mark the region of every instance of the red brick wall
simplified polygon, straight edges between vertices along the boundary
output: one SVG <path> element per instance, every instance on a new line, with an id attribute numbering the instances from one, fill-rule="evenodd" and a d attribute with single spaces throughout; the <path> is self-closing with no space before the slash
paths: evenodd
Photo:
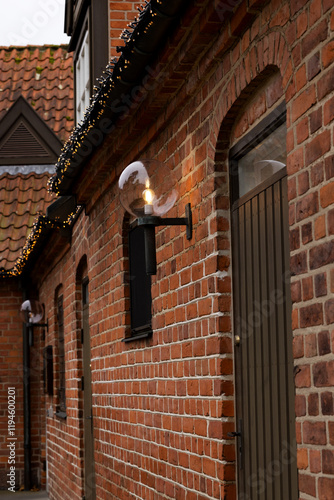
<path id="1" fill-rule="evenodd" d="M 131 28 L 128 28 L 129 24 L 133 22 L 138 13 L 137 7 L 140 7 L 140 2 L 134 2 L 127 0 L 121 0 L 117 1 L 109 1 L 110 27 L 110 58 L 117 57 L 119 55 L 116 50 L 117 46 L 124 46 L 124 41 L 119 38 L 123 30 L 127 29 L 132 30 Z"/>
<path id="2" fill-rule="evenodd" d="M 330 375 L 333 361 L 332 271 L 333 263 L 333 226 L 331 206 L 334 202 L 333 193 L 333 112 L 329 111 L 332 105 L 331 93 L 334 83 L 332 43 L 330 39 L 334 30 L 332 6 L 329 2 L 313 2 L 294 2 L 283 6 L 270 22 L 270 5 L 262 12 L 262 18 L 268 20 L 270 26 L 284 25 L 287 45 L 277 38 L 279 33 L 271 32 L 268 39 L 264 37 L 256 48 L 251 46 L 242 63 L 246 80 L 272 63 L 278 64 L 282 75 L 282 83 L 287 103 L 287 118 L 288 130 L 287 141 L 288 159 L 291 259 L 293 312 L 292 323 L 294 334 L 294 353 L 296 369 L 296 421 L 300 494 L 302 499 L 304 493 L 315 498 L 331 498 L 334 483 L 333 474 L 333 380 Z M 241 95 L 240 106 L 244 103 L 242 91 L 245 84 L 237 82 L 230 86 L 230 95 Z M 235 135 L 242 135 L 249 123 L 250 114 L 240 118 Z M 261 32 L 261 23 L 257 22 L 244 35 L 245 47 L 252 38 L 252 30 Z M 226 134 L 230 122 L 221 131 L 221 148 L 226 142 Z"/>
<path id="3" fill-rule="evenodd" d="M 68 416 L 65 423 L 53 415 L 48 418 L 48 446 L 50 499 L 79 499 L 83 493 L 82 422 L 80 382 L 81 367 L 79 303 L 75 277 L 82 257 L 87 255 L 90 296 L 90 326 L 92 357 L 93 403 L 97 498 L 188 498 L 235 498 L 234 440 L 226 436 L 234 427 L 233 350 L 232 346 L 229 187 L 226 158 L 230 144 L 248 130 L 280 97 L 281 88 L 287 104 L 287 139 L 290 212 L 294 347 L 295 362 L 297 366 L 296 397 L 298 456 L 300 491 L 316 498 L 329 498 L 333 480 L 333 332 L 332 294 L 333 290 L 333 182 L 332 144 L 333 138 L 332 105 L 333 69 L 330 40 L 334 29 L 334 15 L 330 12 L 331 1 L 253 2 L 249 9 L 243 2 L 225 30 L 218 33 L 222 21 L 192 10 L 185 22 L 191 24 L 191 36 L 171 41 L 168 72 L 176 81 L 163 82 L 153 90 L 166 105 L 154 122 L 141 129 L 132 148 L 124 148 L 122 160 L 112 151 L 125 141 L 124 130 L 116 131 L 108 143 L 110 150 L 103 149 L 95 158 L 91 169 L 96 172 L 106 155 L 118 174 L 125 165 L 139 156 L 156 158 L 168 162 L 180 182 L 181 199 L 171 215 L 183 216 L 185 204 L 190 201 L 193 207 L 194 237 L 189 243 L 181 228 L 161 228 L 156 232 L 158 272 L 152 283 L 154 332 L 152 339 L 126 344 L 122 342 L 128 322 L 128 287 L 124 286 L 127 265 L 122 232 L 124 213 L 118 201 L 116 184 L 109 173 L 101 188 L 89 176 L 90 202 L 74 228 L 71 249 L 40 284 L 40 294 L 50 313 L 51 322 L 47 342 L 54 343 L 53 297 L 55 289 L 62 283 L 64 292 Z M 186 85 L 172 97 L 166 97 L 181 76 Z M 137 111 L 137 124 L 146 123 L 148 107 Z M 124 122 L 130 135 L 137 125 L 133 121 Z M 262 92 L 256 93 L 265 82 L 269 82 Z M 254 100 L 245 112 L 251 95 Z M 56 404 L 49 398 L 47 406 Z"/>
<path id="4" fill-rule="evenodd" d="M 15 387 L 15 437 L 17 437 L 17 443 L 15 451 L 15 462 L 17 484 L 21 485 L 23 481 L 23 367 L 22 363 L 23 359 L 22 342 L 22 323 L 19 317 L 19 309 L 22 302 L 22 294 L 17 281 L 1 280 L 0 285 L 0 341 L 1 345 L 0 358 L 0 468 L 0 485 L 1 489 L 6 489 L 10 486 L 7 483 L 10 464 L 8 464 L 9 454 L 9 450 L 7 446 L 9 437 L 8 428 L 8 387 Z"/>
<path id="5" fill-rule="evenodd" d="M 19 313 L 23 298 L 22 288 L 17 280 L 3 280 L 0 284 L 0 316 L 1 320 L 0 333 L 1 352 L 0 357 L 0 424 L 1 428 L 0 443 L 0 489 L 6 489 L 10 486 L 7 484 L 9 468 L 8 459 L 8 410 L 8 387 L 15 387 L 15 435 L 16 439 L 15 454 L 16 486 L 21 487 L 24 483 L 24 419 L 23 396 L 23 324 Z M 45 487 L 45 420 L 43 382 L 43 366 L 42 351 L 44 342 L 41 328 L 34 328 L 34 344 L 30 349 L 30 394 L 31 416 L 31 487 Z"/>
<path id="6" fill-rule="evenodd" d="M 333 125 L 333 99 L 332 94 L 334 86 L 333 47 L 334 14 L 332 1 L 316 1 L 304 6 L 294 5 L 296 20 L 291 35 L 296 34 L 298 38 L 293 50 L 295 66 L 289 94 L 290 99 L 289 116 L 291 125 L 288 135 L 289 160 L 288 164 L 291 231 L 290 235 L 293 309 L 294 351 L 296 370 L 296 405 L 299 478 L 300 492 L 315 498 L 329 498 L 333 495 L 334 487 L 333 391 L 334 379 L 332 375 L 334 346 L 333 341 L 334 306 L 333 293 L 334 226 L 333 221 L 334 186 Z"/>

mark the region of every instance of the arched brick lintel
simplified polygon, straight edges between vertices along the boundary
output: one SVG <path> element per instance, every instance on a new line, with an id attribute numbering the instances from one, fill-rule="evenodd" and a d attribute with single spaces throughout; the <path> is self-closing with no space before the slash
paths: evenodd
<path id="1" fill-rule="evenodd" d="M 230 141 L 230 134 L 232 127 L 239 112 L 259 86 L 277 72 L 281 72 L 283 92 L 287 101 L 287 90 L 290 84 L 293 74 L 293 62 L 290 56 L 290 50 L 283 35 L 278 31 L 272 31 L 260 39 L 256 39 L 245 52 L 239 60 L 237 64 L 231 68 L 230 75 L 222 91 L 220 99 L 217 100 L 216 115 L 216 123 L 220 124 L 218 135 L 216 140 L 212 141 L 216 143 L 216 148 L 215 161 L 226 160 L 226 152 L 223 159 L 222 154 L 229 147 Z"/>
<path id="2" fill-rule="evenodd" d="M 88 260 L 87 256 L 89 256 L 89 246 L 88 241 L 86 236 L 83 236 L 80 242 L 80 245 L 77 252 L 76 253 L 75 259 L 76 277 L 77 281 L 82 279 L 85 275 L 85 274 L 88 275 L 89 271 L 87 262 Z"/>

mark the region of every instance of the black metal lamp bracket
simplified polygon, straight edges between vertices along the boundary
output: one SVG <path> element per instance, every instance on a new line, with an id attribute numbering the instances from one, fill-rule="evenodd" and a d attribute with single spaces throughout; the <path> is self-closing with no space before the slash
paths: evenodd
<path id="1" fill-rule="evenodd" d="M 186 225 L 186 236 L 189 241 L 192 237 L 192 215 L 190 203 L 188 203 L 185 208 L 185 218 L 164 218 L 149 215 L 140 217 L 132 224 L 132 227 L 142 226 L 144 227 L 145 249 L 145 254 L 146 270 L 147 274 L 153 275 L 156 274 L 156 257 L 155 234 L 155 227 L 158 226 L 172 225 L 177 226 L 182 225 Z"/>
<path id="2" fill-rule="evenodd" d="M 134 222 L 134 226 L 162 226 L 175 225 L 173 226 L 186 225 L 186 236 L 189 241 L 192 237 L 192 217 L 191 206 L 189 202 L 185 208 L 185 217 L 181 218 L 162 218 L 157 216 L 153 216 L 149 215 L 140 217 Z"/>
<path id="3" fill-rule="evenodd" d="M 48 331 L 48 319 L 46 323 L 29 323 L 31 322 L 26 323 L 26 325 L 28 328 L 32 328 L 39 327 L 46 328 Z"/>

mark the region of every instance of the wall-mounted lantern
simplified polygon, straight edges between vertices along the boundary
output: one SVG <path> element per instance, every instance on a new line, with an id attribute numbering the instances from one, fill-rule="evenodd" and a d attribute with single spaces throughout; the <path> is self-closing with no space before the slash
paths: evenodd
<path id="1" fill-rule="evenodd" d="M 120 201 L 126 211 L 136 217 L 136 219 L 131 227 L 144 226 L 146 273 L 152 275 L 156 274 L 156 260 L 155 227 L 166 225 L 186 225 L 186 236 L 189 241 L 192 237 L 192 217 L 190 203 L 185 206 L 185 217 L 181 218 L 162 218 L 175 204 L 179 196 L 178 183 L 174 173 L 169 169 L 167 165 L 156 160 L 145 160 L 136 161 L 127 166 L 122 173 L 119 179 Z"/>
<path id="2" fill-rule="evenodd" d="M 35 300 L 26 300 L 21 304 L 20 312 L 21 318 L 25 324 L 29 332 L 29 345 L 32 346 L 33 344 L 33 327 L 43 327 L 48 329 L 48 321 L 45 323 L 40 323 L 44 317 L 44 307 L 39 301 Z"/>

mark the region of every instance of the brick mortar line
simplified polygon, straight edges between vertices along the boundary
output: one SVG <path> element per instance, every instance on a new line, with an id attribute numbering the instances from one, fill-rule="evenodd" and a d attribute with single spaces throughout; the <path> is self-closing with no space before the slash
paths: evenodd
<path id="1" fill-rule="evenodd" d="M 307 166 L 303 166 L 300 170 L 291 174 L 288 174 L 288 180 L 293 179 L 298 179 L 299 175 L 304 172 L 308 172 L 310 174 L 313 167 L 316 167 L 321 161 L 325 162 L 327 158 L 331 158 L 333 151 L 333 147 L 331 147 L 329 151 L 315 160 Z M 296 194 L 295 198 L 289 199 L 289 206 L 295 203 L 295 204 L 304 197 L 312 193 L 320 193 L 320 189 L 334 181 L 332 178 L 321 181 L 318 185 L 310 186 L 305 193 L 301 194 Z M 305 220 L 317 214 L 323 210 L 329 209 L 327 207 L 321 207 L 319 199 L 319 210 L 317 213 L 303 219 L 289 226 L 291 228 L 299 224 Z M 299 145 L 296 150 L 303 146 Z M 302 143 L 305 145 L 307 143 Z M 295 151 L 293 149 L 292 153 Z"/>
<path id="2" fill-rule="evenodd" d="M 313 306 L 316 300 L 316 304 L 323 304 L 323 305 L 328 301 L 329 297 L 333 298 L 333 295 L 329 290 L 326 295 L 319 296 L 317 297 L 313 297 L 312 299 L 302 300 L 298 302 L 294 302 L 293 305 L 294 305 L 294 309 L 300 309 L 300 307 L 308 307 L 308 306 L 313 304 Z M 323 271 L 319 273 L 319 272 L 315 274 L 323 274 L 331 271 L 329 270 L 331 269 L 324 270 L 323 267 L 318 269 L 318 271 L 322 269 L 323 269 Z M 307 277 L 314 276 L 310 270 L 307 274 Z M 329 326 L 334 324 L 332 323 L 326 325 L 325 322 L 323 326 Z M 317 326 L 321 326 L 319 325 L 314 325 Z M 310 327 L 306 327 L 304 328 L 308 328 Z"/>
<path id="3" fill-rule="evenodd" d="M 195 493 L 196 495 L 200 494 L 203 499 L 204 494 L 207 500 L 216 500 L 217 497 L 209 496 L 205 493 L 193 489 L 188 486 L 186 489 L 187 491 Z M 143 468 L 140 468 L 136 465 L 131 464 L 131 467 L 136 468 L 138 471 L 148 473 L 158 479 L 165 477 L 162 475 L 157 475 L 151 471 Z M 186 469 L 180 466 L 174 466 L 186 472 L 200 477 L 204 474 L 196 471 L 191 471 L 190 468 Z M 158 493 L 157 492 L 156 488 L 152 488 L 146 484 L 140 483 L 141 486 L 149 490 L 154 493 Z M 167 500 L 170 500 L 170 496 L 159 491 L 159 497 L 164 498 Z M 112 457 L 114 461 L 124 464 L 126 467 L 130 464 L 114 457 Z M 211 481 L 221 481 L 219 477 L 205 476 Z M 169 482 L 179 487 L 181 486 L 179 482 L 175 481 L 168 477 Z M 144 497 L 135 495 L 136 500 L 142 500 Z M 233 484 L 235 483 L 234 479 L 226 482 L 227 484 L 231 483 Z M 166 461 L 166 465 L 173 467 L 173 465 Z M 128 494 L 128 490 L 122 487 L 122 491 L 126 491 Z M 115 483 L 110 481 L 111 484 L 121 487 Z M 225 464 L 231 464 L 231 462 L 221 462 Z M 121 472 L 117 474 L 121 477 Z"/>
<path id="4" fill-rule="evenodd" d="M 332 393 L 332 386 L 324 386 L 320 387 L 311 385 L 313 386 L 307 387 L 299 387 L 301 388 L 296 387 L 296 390 L 298 390 L 298 395 L 310 395 L 310 390 L 313 389 L 315 390 L 317 394 L 320 394 L 328 392 Z M 330 418 L 333 416 L 329 415 L 324 415 L 322 416 L 326 418 L 326 417 Z M 309 415 L 309 417 L 317 417 L 317 415 Z"/>
<path id="5" fill-rule="evenodd" d="M 178 344 L 198 340 L 203 340 L 215 337 L 222 338 L 228 336 L 232 339 L 232 333 L 219 333 L 215 334 L 209 334 L 206 336 L 193 337 L 186 339 L 178 341 Z M 127 352 L 146 352 L 149 348 L 152 352 L 155 348 L 159 348 L 165 347 L 172 346 L 176 343 L 172 341 L 170 343 L 166 344 L 147 346 L 140 348 L 135 347 Z M 187 361 L 196 359 L 202 359 L 201 356 L 192 357 L 188 356 L 183 358 L 175 358 L 164 360 L 157 361 L 155 362 L 151 360 L 151 363 L 154 365 L 160 364 L 164 362 L 169 363 L 167 362 Z M 233 356 L 233 352 L 226 352 L 224 353 L 218 352 L 216 353 L 207 355 L 205 359 L 224 359 L 228 356 Z M 122 369 L 127 367 L 138 366 L 145 366 L 148 364 L 144 361 L 142 362 L 134 362 L 133 364 L 127 365 L 121 368 Z M 109 358 L 114 358 L 119 355 L 123 355 L 123 352 L 110 354 Z M 98 361 L 102 359 L 101 356 L 91 357 L 91 361 Z M 110 343 L 100 344 L 97 348 L 110 345 Z M 113 344 L 117 343 L 118 339 L 117 338 Z M 94 372 L 100 370 L 91 370 Z M 75 378 L 69 380 L 77 380 Z M 74 371 L 78 370 L 73 368 Z"/>
<path id="6" fill-rule="evenodd" d="M 331 358 L 327 357 L 327 359 L 323 359 L 328 355 L 324 356 L 317 355 L 316 357 L 310 358 L 303 357 L 301 358 L 294 358 L 294 364 L 297 366 L 309 366 L 311 367 L 320 362 L 328 363 L 326 362 L 331 361 L 333 360 L 332 356 Z M 318 390 L 317 391 L 323 387 L 324 388 L 328 390 L 333 387 L 331 385 L 327 386 L 317 386 L 313 385 L 311 386 Z M 302 389 L 302 387 L 300 388 L 297 387 L 296 389 Z"/>
<path id="7" fill-rule="evenodd" d="M 183 452 L 185 451 L 191 455 L 195 457 L 206 457 L 210 458 L 210 455 L 200 455 L 185 448 L 180 450 L 169 445 L 165 445 L 161 443 L 151 443 L 157 446 L 166 448 Z M 127 448 L 121 448 L 122 450 L 127 451 L 134 454 L 143 456 L 145 458 L 149 456 L 153 461 L 159 461 L 159 459 L 154 458 L 149 455 L 145 455 L 145 454 L 138 451 L 130 450 Z M 166 461 L 170 466 L 182 469 L 186 471 L 191 472 L 197 474 L 202 474 L 194 471 L 189 468 L 185 468 L 178 464 L 172 464 Z M 232 463 L 225 460 L 215 459 L 211 458 L 211 460 L 218 464 L 225 463 L 223 464 L 228 464 Z M 118 445 L 113 445 L 107 441 L 98 440 L 100 444 L 107 445 L 111 446 L 118 449 Z M 125 436 L 119 433 L 111 433 L 116 436 L 123 437 Z M 140 442 L 146 442 L 145 438 L 139 439 Z M 112 457 L 116 460 L 123 461 L 114 457 Z M 132 467 L 137 465 L 131 464 Z M 111 431 L 103 431 L 109 433 Z M 231 440 L 223 440 L 229 442 Z M 105 453 L 99 452 L 103 455 Z M 133 436 L 127 436 L 131 438 Z M 222 442 L 219 439 L 218 442 Z M 212 439 L 210 437 L 210 442 Z M 128 464 L 128 462 L 123 462 Z"/>
<path id="8" fill-rule="evenodd" d="M 295 93 L 288 103 L 289 110 L 293 113 L 291 108 L 294 101 L 298 98 L 308 89 L 312 88 L 313 84 L 315 86 L 316 96 L 316 103 L 313 105 L 294 121 L 291 124 L 288 130 L 292 128 L 305 118 L 311 110 L 313 111 L 323 103 L 328 102 L 328 95 L 326 95 L 320 99 L 318 97 L 318 92 L 317 85 L 320 80 L 332 69 L 332 65 L 330 64 L 325 68 L 323 68 L 321 63 L 321 67 L 319 73 L 309 81 L 308 79 L 305 84 Z M 326 39 L 322 43 L 322 45 L 317 45 L 315 49 L 306 56 L 306 58 L 301 59 L 300 65 L 295 68 L 295 74 L 302 66 L 307 64 L 310 60 L 318 51 L 320 52 L 328 43 L 332 41 L 332 34 L 329 34 Z"/>
<path id="9" fill-rule="evenodd" d="M 192 458 L 202 458 L 209 459 L 214 462 L 216 466 L 225 465 L 230 465 L 235 463 L 235 461 L 231 462 L 224 460 L 214 459 L 207 455 L 201 455 L 197 453 L 191 452 L 185 448 L 182 450 L 178 450 L 182 453 L 186 453 Z M 187 468 L 179 464 L 174 464 L 167 460 L 162 462 L 175 469 L 182 470 L 185 472 L 202 476 L 204 472 L 199 472 L 191 469 L 190 466 Z M 152 459 L 156 463 L 160 462 L 160 460 L 152 457 L 146 453 L 146 455 L 138 451 L 136 452 L 127 448 L 119 448 L 123 450 L 128 453 L 132 453 L 136 456 L 141 457 L 145 459 L 148 458 Z M 127 464 L 129 467 L 129 463 L 121 459 L 116 457 L 110 453 L 99 452 L 97 452 L 104 456 L 108 456 L 114 459 L 115 461 Z M 151 471 L 149 471 L 143 467 L 142 468 L 134 464 L 130 464 L 131 467 L 135 467 L 142 471 L 149 472 L 156 477 L 164 478 L 163 474 L 161 475 L 156 475 Z M 212 480 L 220 481 L 219 476 L 215 475 L 216 476 L 205 476 Z M 162 447 L 162 446 L 166 449 L 170 448 L 177 451 L 177 448 L 168 447 L 161 444 L 157 444 L 157 446 Z M 108 442 L 103 441 L 99 441 L 100 444 L 108 445 Z M 121 437 L 124 435 L 118 434 L 116 435 Z M 141 442 L 146 442 L 144 438 Z M 178 481 L 174 483 L 179 485 Z M 115 444 L 114 448 L 118 448 Z"/>
<path id="10" fill-rule="evenodd" d="M 150 410 L 142 410 L 135 408 L 131 411 L 136 412 L 144 413 L 146 415 L 156 415 L 174 417 L 183 419 L 188 418 L 194 420 L 203 420 L 210 421 L 206 415 L 197 415 L 181 413 L 179 414 L 174 414 L 168 413 L 168 414 L 161 412 L 157 413 L 156 411 Z M 114 422 L 141 427 L 159 430 L 162 431 L 169 430 L 175 434 L 183 435 L 186 434 L 190 436 L 196 435 L 207 439 L 208 440 L 216 439 L 219 443 L 220 438 L 212 438 L 209 436 L 203 436 L 199 434 L 186 432 L 182 431 L 173 430 L 172 428 L 164 427 L 158 427 L 154 425 L 150 426 L 146 424 L 134 424 L 131 422 L 124 422 L 124 420 L 113 420 Z M 223 416 L 221 417 L 211 417 L 210 422 L 232 423 L 230 421 L 234 421 L 235 417 L 231 416 L 227 417 Z M 110 421 L 110 419 L 106 417 L 100 417 L 95 414 L 94 419 L 104 421 Z M 129 411 L 128 407 L 113 407 L 115 411 L 122 411 L 124 410 Z M 107 408 L 104 406 L 94 406 L 94 408 Z M 107 431 L 104 429 L 105 432 L 114 433 L 111 431 Z"/>
<path id="11" fill-rule="evenodd" d="M 327 158 L 331 158 L 333 151 L 333 146 L 327 152 L 316 159 L 306 166 L 305 165 L 297 171 L 288 175 L 288 180 L 295 178 L 298 179 L 299 175 L 304 172 L 308 172 L 311 173 L 312 168 L 318 164 L 322 161 L 325 162 Z M 314 186 L 310 186 L 306 192 L 302 194 L 296 194 L 296 197 L 289 200 L 289 205 L 293 204 L 297 199 L 297 201 L 301 199 L 308 194 L 315 192 L 320 193 L 321 187 L 325 186 L 331 183 L 334 180 L 331 178 L 322 181 L 318 184 Z M 304 142 L 290 152 L 293 153 L 302 147 L 307 146 L 314 138 L 313 134 L 310 142 Z M 302 220 L 294 223 L 293 225 L 298 224 L 304 220 L 303 218 Z M 322 208 L 320 205 L 320 210 L 329 208 L 327 207 Z"/>
<path id="12" fill-rule="evenodd" d="M 208 223 L 218 217 L 223 216 L 230 220 L 230 212 L 222 209 L 211 212 L 210 215 L 203 221 Z M 213 233 L 209 233 L 208 241 L 215 240 L 220 236 L 230 232 L 228 231 L 216 231 Z M 157 251 L 163 251 L 166 247 L 170 245 L 182 235 L 178 235 L 162 245 L 157 247 Z M 203 259 L 197 262 L 203 262 L 213 255 L 217 254 L 222 255 L 228 254 L 228 250 L 220 250 L 210 254 Z M 96 263 L 91 269 L 92 270 L 108 259 L 109 253 Z M 187 252 L 193 248 L 195 244 L 194 244 L 188 248 L 184 248 L 178 255 L 182 255 Z M 172 256 L 163 262 L 168 262 L 173 260 L 175 257 L 174 255 Z M 110 269 L 115 265 L 112 263 L 104 270 L 106 271 Z M 104 245 L 104 247 L 109 247 L 109 242 Z M 122 257 L 123 263 L 126 259 L 126 257 Z M 120 271 L 120 273 L 127 272 L 125 271 Z M 186 269 L 192 266 L 187 266 Z M 220 196 L 219 195 L 214 196 Z"/>
<path id="13" fill-rule="evenodd" d="M 307 172 L 311 173 L 312 167 L 317 165 L 321 161 L 325 162 L 327 158 L 331 158 L 333 154 L 332 148 L 324 154 L 319 157 L 306 166 L 305 165 L 299 170 L 291 174 L 288 174 L 288 180 L 293 178 L 297 178 L 301 173 Z M 301 199 L 305 196 L 310 193 L 315 192 L 319 193 L 321 188 L 322 187 L 327 185 L 333 182 L 333 178 L 328 178 L 330 179 L 325 179 L 320 183 L 314 186 L 310 186 L 305 193 L 301 194 L 297 194 L 295 198 L 289 200 L 289 205 L 295 200 Z M 300 144 L 293 150 L 288 155 L 288 156 L 292 153 L 308 144 L 305 140 L 304 142 Z M 313 140 L 316 134 L 312 134 L 310 143 Z M 334 128 L 334 124 L 331 130 L 331 132 Z M 327 206 L 323 208 L 328 208 Z"/>
<path id="14" fill-rule="evenodd" d="M 70 452 L 68 447 L 69 443 L 68 441 L 65 442 L 66 446 L 62 446 L 58 445 L 59 440 L 53 440 L 49 438 L 48 441 L 50 443 L 48 446 L 48 453 L 52 453 L 58 456 L 59 458 L 59 463 L 62 463 L 62 454 L 58 453 L 57 449 L 66 450 L 67 453 L 77 460 L 80 460 L 80 458 L 74 454 Z M 59 436 L 56 437 L 54 434 L 50 437 L 56 438 L 54 439 L 59 439 Z M 81 467 L 77 466 L 75 467 L 79 468 Z"/>
<path id="15" fill-rule="evenodd" d="M 137 399 L 141 398 L 144 399 L 150 398 L 171 400 L 172 401 L 179 401 L 184 399 L 184 396 L 175 394 L 175 395 L 155 393 L 139 394 L 141 393 L 127 393 L 119 392 L 110 394 L 110 392 L 94 394 L 92 395 L 97 398 L 101 397 L 106 398 L 104 397 L 113 398 L 111 397 L 123 398 L 121 397 L 129 398 L 133 397 Z M 205 401 L 217 401 L 215 402 L 233 400 L 234 395 L 225 396 L 224 394 L 214 395 L 207 396 L 198 394 L 193 396 L 192 395 L 186 396 L 191 399 L 196 400 L 200 400 L 205 399 Z M 115 385 L 125 381 L 133 381 L 132 379 L 119 379 L 115 381 Z M 105 385 L 110 383 L 110 381 L 102 381 L 100 382 L 96 382 L 96 384 L 101 385 Z M 148 381 L 155 381 L 155 379 L 139 379 L 145 383 Z M 211 376 L 210 379 L 214 378 L 218 381 L 220 380 L 220 376 L 214 377 Z M 93 407 L 104 407 L 100 404 L 94 404 Z M 174 379 L 177 381 L 183 380 L 183 376 L 178 379 Z M 108 408 L 113 408 L 109 403 Z M 196 380 L 196 377 L 192 377 L 192 379 Z M 143 409 L 142 411 L 152 411 Z M 74 430 L 75 428 L 73 425 L 72 427 Z M 170 378 L 165 380 L 171 380 Z M 78 418 L 77 416 L 72 418 Z M 136 378 L 135 382 L 137 382 Z"/>
<path id="16" fill-rule="evenodd" d="M 146 415 L 157 415 L 173 417 L 180 418 L 187 418 L 195 420 L 201 420 L 205 419 L 206 421 L 215 422 L 229 423 L 233 420 L 234 422 L 234 416 L 211 417 L 209 421 L 208 415 L 197 415 L 182 413 L 169 413 L 157 412 L 153 410 L 143 410 L 136 408 L 132 409 L 132 411 L 137 413 L 138 412 L 143 413 Z M 134 426 L 138 426 L 152 429 L 165 430 L 169 428 L 163 427 L 158 427 L 154 425 L 148 427 L 147 424 L 133 424 Z M 194 433 L 185 433 L 184 431 L 180 431 L 169 429 L 175 434 L 179 434 L 181 435 L 186 434 L 190 436 L 194 435 Z M 94 419 L 105 421 L 110 421 L 109 417 L 102 417 L 95 415 Z M 111 407 L 116 411 L 124 411 L 122 410 L 130 411 L 127 407 Z M 132 422 L 124 422 L 124 420 L 112 420 L 115 422 L 130 424 L 132 425 Z M 212 438 L 208 436 L 202 436 L 209 440 L 214 439 L 220 440 L 217 438 Z M 93 405 L 94 408 L 106 408 L 105 406 L 101 406 Z"/>
<path id="17" fill-rule="evenodd" d="M 163 360 L 155 361 L 157 362 L 152 361 L 152 366 L 166 365 L 166 364 L 182 362 L 193 361 L 200 360 L 198 361 L 207 360 L 219 360 L 230 359 L 233 354 L 231 353 L 218 353 L 216 354 L 208 355 L 204 357 L 191 357 L 179 358 Z M 179 380 L 185 378 L 196 378 L 196 376 L 190 377 L 184 377 L 186 376 L 178 377 L 171 377 L 173 378 L 167 377 L 150 377 L 138 379 L 139 378 L 134 379 L 130 378 L 126 379 L 118 379 L 121 380 L 127 380 L 132 381 L 143 380 Z M 147 366 L 147 363 L 143 362 L 141 363 L 135 363 L 131 365 L 128 365 L 124 368 L 128 369 L 145 366 Z M 112 371 L 114 372 L 123 368 L 115 368 L 111 367 L 109 368 L 104 368 L 104 372 L 108 371 L 108 372 Z M 99 373 L 100 369 L 92 370 L 92 373 Z M 110 383 L 110 379 L 106 381 L 101 381 L 101 383 Z M 212 375 L 207 375 L 208 378 L 212 377 Z M 95 358 L 96 360 L 102 358 Z M 215 377 L 221 376 L 220 374 Z M 68 398 L 71 399 L 77 399 L 75 398 Z M 202 375 L 199 376 L 204 378 Z"/>
<path id="18" fill-rule="evenodd" d="M 228 316 L 232 313 L 218 311 L 208 315 L 198 316 L 194 318 L 180 322 L 175 322 L 158 329 L 154 329 L 152 333 L 159 332 L 163 332 L 167 328 L 173 328 L 187 324 L 209 319 Z M 204 337 L 189 337 L 192 339 L 208 338 L 220 334 L 225 335 L 231 332 L 216 332 L 216 333 L 208 335 Z M 198 302 L 198 299 L 195 299 L 190 302 L 185 303 L 180 305 L 179 308 L 184 307 L 189 304 L 193 304 Z M 104 334 L 106 332 L 115 330 L 115 328 L 111 328 L 98 333 L 99 334 L 94 335 L 94 338 Z M 104 345 L 109 345 L 110 342 L 106 342 L 105 344 L 98 345 L 93 348 L 98 348 Z M 104 322 L 108 318 L 106 318 L 95 324 L 97 326 Z M 156 313 L 155 316 L 159 316 L 164 314 L 164 312 Z M 163 311 L 170 311 L 174 309 L 165 309 Z M 122 312 L 118 312 L 116 316 L 123 314 Z M 120 339 L 115 339 L 114 343 Z M 171 345 L 172 344 L 176 343 L 171 341 Z M 122 325 L 126 328 L 127 325 Z M 151 346 L 153 347 L 157 347 L 159 346 Z M 99 358 L 93 358 L 96 359 L 101 359 Z M 206 298 L 204 296 L 203 300 Z M 162 347 L 161 344 L 159 347 Z"/>
<path id="19" fill-rule="evenodd" d="M 189 285 L 200 283 L 203 281 L 208 279 L 208 278 L 217 276 L 217 278 L 221 279 L 225 276 L 221 277 L 216 274 L 222 271 L 217 271 L 215 272 L 208 275 L 204 275 L 200 278 L 193 280 L 189 281 L 189 282 L 184 284 L 180 284 L 176 289 L 170 290 L 159 295 L 157 298 L 165 296 L 167 294 L 176 293 L 180 290 L 183 290 L 189 287 Z M 201 298 L 205 298 L 209 296 L 221 295 L 223 293 L 219 292 L 207 292 L 209 293 Z M 177 271 L 178 274 L 182 273 L 183 270 L 192 270 L 194 266 L 188 266 L 187 268 L 183 268 L 181 271 Z M 169 279 L 173 277 L 173 274 L 167 276 L 162 279 Z M 197 298 L 197 301 L 201 300 Z M 189 303 L 191 302 L 187 302 L 187 304 Z"/>
<path id="20" fill-rule="evenodd" d="M 183 431 L 173 430 L 173 428 L 166 427 L 162 427 L 150 426 L 146 424 L 135 424 L 132 422 L 124 422 L 124 420 L 112 420 L 117 426 L 124 425 L 133 427 L 135 432 L 138 429 L 148 429 L 151 431 L 162 433 L 169 432 L 175 437 L 194 438 L 198 438 L 210 443 L 219 444 L 223 441 L 232 445 L 232 441 L 230 439 L 222 438 L 215 438 L 208 435 L 204 435 L 194 432 L 192 433 Z M 110 434 L 114 436 L 124 437 L 125 436 L 133 438 L 133 434 L 126 435 L 126 434 L 110 430 L 102 429 L 106 434 Z M 222 421 L 223 416 L 211 421 L 215 422 L 220 421 L 225 424 L 234 424 L 234 417 L 229 417 L 229 420 Z M 192 416 L 180 415 L 180 418 L 188 418 L 195 421 Z M 142 442 L 147 442 L 145 437 L 141 438 L 136 437 L 135 439 Z M 109 420 L 105 418 L 101 418 L 98 420 L 102 423 Z M 95 421 L 99 417 L 93 416 Z M 205 418 L 203 416 L 202 419 L 196 419 L 198 420 L 202 420 Z M 159 444 L 154 442 L 153 444 Z M 154 412 L 151 414 L 155 414 Z"/>
<path id="21" fill-rule="evenodd" d="M 288 175 L 288 180 L 300 176 L 298 175 L 304 172 L 308 172 L 311 173 L 312 167 L 317 165 L 321 161 L 325 162 L 327 158 L 331 158 L 333 154 L 332 147 L 330 149 L 307 165 L 303 165 L 301 169 L 295 172 Z M 321 187 L 331 183 L 334 179 L 330 178 L 329 179 L 325 179 L 318 184 L 314 186 L 310 186 L 306 192 L 302 194 L 297 194 L 296 197 L 289 201 L 289 203 L 296 199 L 301 198 L 310 192 L 319 192 Z M 311 139 L 303 142 L 304 143 L 299 144 L 292 150 L 288 154 L 288 156 L 293 154 L 296 151 L 302 148 L 305 149 L 304 146 L 310 144 L 315 137 L 320 135 L 323 131 L 322 128 L 319 134 L 315 133 L 311 135 Z M 331 128 L 330 132 L 332 132 L 334 125 Z"/>
<path id="22" fill-rule="evenodd" d="M 331 423 L 333 420 L 327 415 L 319 415 L 315 416 L 311 415 L 306 415 L 304 416 L 296 417 L 296 421 L 298 421 L 298 423 L 303 423 L 307 422 L 314 423 L 318 422 Z M 313 449 L 316 448 L 320 447 L 334 449 L 334 445 L 329 442 L 329 441 L 324 444 L 301 443 L 300 446 L 304 445 L 309 447 Z M 327 433 L 327 425 L 326 427 L 326 435 Z"/>

